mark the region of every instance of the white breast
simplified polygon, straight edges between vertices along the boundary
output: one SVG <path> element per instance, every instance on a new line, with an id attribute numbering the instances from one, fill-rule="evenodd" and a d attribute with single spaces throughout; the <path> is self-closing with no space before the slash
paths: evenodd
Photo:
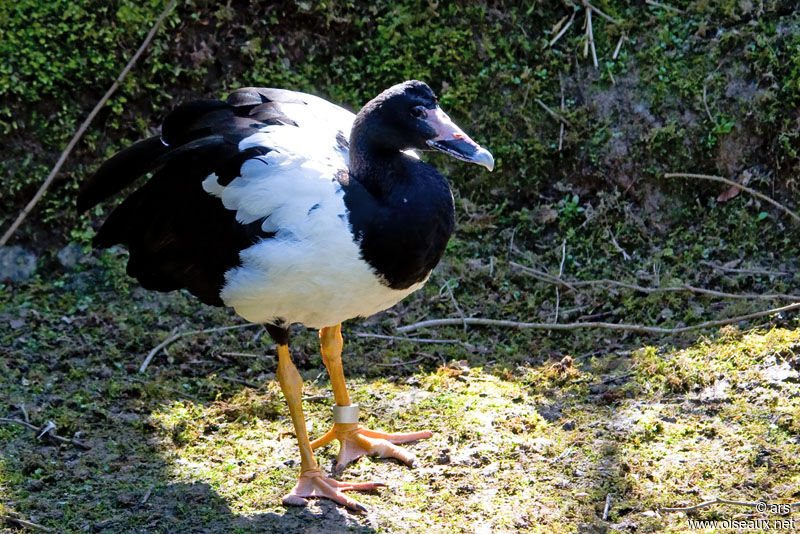
<path id="1" fill-rule="evenodd" d="M 248 321 L 269 324 L 281 320 L 317 328 L 335 325 L 353 317 L 368 316 L 390 307 L 423 285 L 425 281 L 403 290 L 394 290 L 382 283 L 380 277 L 361 257 L 360 249 L 351 232 L 342 187 L 335 178 L 337 171 L 347 171 L 348 153 L 336 141 L 337 134 L 349 137 L 353 114 L 319 99 L 334 110 L 321 121 L 319 109 L 314 113 L 297 103 L 298 111 L 290 116 L 299 126 L 284 125 L 267 126 L 257 133 L 241 141 L 240 150 L 257 145 L 268 147 L 273 151 L 243 163 L 240 175 L 226 186 L 219 184 L 217 176 L 212 173 L 202 184 L 207 192 L 221 199 L 226 208 L 236 211 L 236 220 L 246 224 L 266 217 L 261 229 L 276 234 L 240 252 L 241 266 L 228 270 L 221 294 L 223 302 Z"/>

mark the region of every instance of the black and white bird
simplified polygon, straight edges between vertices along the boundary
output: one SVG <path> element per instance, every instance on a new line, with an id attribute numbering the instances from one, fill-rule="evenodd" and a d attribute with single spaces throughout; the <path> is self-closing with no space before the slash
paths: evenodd
<path id="1" fill-rule="evenodd" d="M 342 491 L 375 489 L 380 483 L 344 483 L 323 475 L 311 451 L 335 438 L 341 442 L 336 471 L 362 455 L 394 457 L 411 466 L 415 456 L 395 444 L 430 437 L 431 433 L 389 434 L 369 430 L 358 424 L 358 407 L 351 405 L 343 377 L 341 323 L 349 318 L 370 316 L 393 305 L 424 285 L 454 230 L 454 201 L 446 180 L 435 168 L 421 161 L 413 150 L 438 150 L 461 160 L 493 168 L 493 155 L 470 139 L 439 107 L 435 93 L 422 81 L 408 81 L 389 88 L 365 105 L 357 115 L 315 96 L 281 89 L 246 88 L 233 91 L 226 101 L 200 100 L 178 106 L 163 121 L 161 135 L 136 143 L 107 160 L 81 191 L 77 206 L 84 211 L 150 172 L 153 176 L 127 198 L 108 217 L 93 240 L 101 248 L 123 243 L 130 253 L 126 271 L 148 289 L 163 291 L 186 289 L 206 304 L 231 307 L 245 320 L 263 324 L 278 344 L 278 378 L 288 404 L 300 447 L 301 469 L 299 482 L 283 500 L 285 504 L 305 504 L 308 497 L 326 497 L 357 511 L 365 508 Z M 335 400 L 333 429 L 312 443 L 308 439 L 301 405 L 302 381 L 288 354 L 289 328 L 295 322 L 320 330 L 322 358 L 329 372 Z"/>

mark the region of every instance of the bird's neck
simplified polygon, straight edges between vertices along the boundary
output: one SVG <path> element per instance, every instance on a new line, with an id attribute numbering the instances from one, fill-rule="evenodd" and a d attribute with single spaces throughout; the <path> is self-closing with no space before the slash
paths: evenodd
<path id="1" fill-rule="evenodd" d="M 380 140 L 373 136 L 368 121 L 360 120 L 358 117 L 354 125 L 350 140 L 349 168 L 351 177 L 356 180 L 368 190 L 377 200 L 384 200 L 391 192 L 393 183 L 403 178 L 396 173 L 398 159 L 403 157 L 399 150 L 381 145 Z"/>

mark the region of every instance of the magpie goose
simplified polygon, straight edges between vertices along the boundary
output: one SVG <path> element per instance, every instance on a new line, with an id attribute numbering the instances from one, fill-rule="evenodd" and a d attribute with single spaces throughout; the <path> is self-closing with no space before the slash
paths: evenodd
<path id="1" fill-rule="evenodd" d="M 454 227 L 454 200 L 445 179 L 435 168 L 421 161 L 413 150 L 437 150 L 493 170 L 493 155 L 470 139 L 439 107 L 435 94 L 425 83 L 411 80 L 389 88 L 367 103 L 357 115 L 315 96 L 281 89 L 245 88 L 232 92 L 226 101 L 202 100 L 181 104 L 164 119 L 160 136 L 138 142 L 107 160 L 81 190 L 77 205 L 84 210 L 115 194 L 146 173 L 154 174 L 111 213 L 93 240 L 101 248 L 123 243 L 130 252 L 126 271 L 146 288 L 163 291 L 185 288 L 206 304 L 231 307 L 245 320 L 263 324 L 279 346 L 277 376 L 289 407 L 300 449 L 301 471 L 298 483 L 283 499 L 284 504 L 304 505 L 309 497 L 326 497 L 357 511 L 365 507 L 342 492 L 375 489 L 379 483 L 344 483 L 325 476 L 316 463 L 312 450 L 336 439 L 341 442 L 335 472 L 362 455 L 392 457 L 412 466 L 415 456 L 397 444 L 430 437 L 429 431 L 395 435 L 369 430 L 358 424 L 358 407 L 351 404 L 343 376 L 341 322 L 385 310 L 422 286 L 440 259 Z M 295 322 L 319 330 L 322 357 L 330 376 L 335 400 L 333 429 L 312 443 L 308 438 L 301 404 L 302 380 L 289 355 L 289 326 Z"/>

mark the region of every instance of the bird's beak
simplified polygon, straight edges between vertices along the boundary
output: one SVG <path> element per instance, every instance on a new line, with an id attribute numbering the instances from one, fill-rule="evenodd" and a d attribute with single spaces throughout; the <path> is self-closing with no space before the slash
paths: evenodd
<path id="1" fill-rule="evenodd" d="M 479 164 L 492 171 L 494 167 L 494 159 L 491 153 L 476 143 L 468 136 L 440 109 L 437 105 L 434 109 L 428 110 L 424 120 L 436 133 L 434 138 L 427 140 L 427 144 L 432 148 L 464 161 Z"/>

